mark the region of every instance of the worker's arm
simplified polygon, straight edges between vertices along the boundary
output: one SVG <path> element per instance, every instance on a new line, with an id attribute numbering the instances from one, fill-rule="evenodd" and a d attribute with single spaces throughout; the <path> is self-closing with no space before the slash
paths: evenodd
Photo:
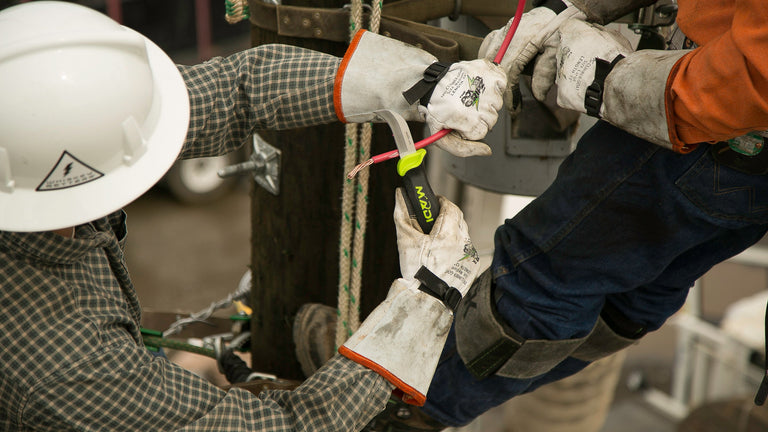
<path id="1" fill-rule="evenodd" d="M 394 216 L 402 277 L 394 281 L 385 300 L 375 308 L 358 329 L 339 349 L 340 354 L 379 373 L 403 392 L 403 401 L 416 405 L 423 405 L 443 348 L 453 321 L 454 312 L 479 273 L 479 256 L 470 239 L 467 226 L 459 207 L 440 196 L 440 211 L 434 225 L 428 233 L 423 232 L 415 216 L 415 209 L 405 200 L 402 190 L 397 189 Z"/>
<path id="2" fill-rule="evenodd" d="M 558 37 L 549 39 L 534 72 L 533 81 L 540 83 L 533 91 L 534 97 L 542 100 L 552 86 L 556 83 L 557 104 L 563 108 L 575 110 L 604 120 L 632 134 L 661 146 L 683 152 L 690 151 L 690 148 L 677 147 L 671 142 L 665 114 L 664 90 L 669 72 L 679 58 L 685 55 L 686 51 L 670 51 L 644 50 L 633 52 L 630 42 L 618 32 L 596 24 L 569 18 L 558 29 Z"/>
<path id="3" fill-rule="evenodd" d="M 681 3 L 678 18 L 680 29 L 700 46 L 695 49 L 675 51 L 644 50 L 633 52 L 623 37 L 598 25 L 589 25 L 569 19 L 559 26 L 556 35 L 546 41 L 544 51 L 537 61 L 533 77 L 533 95 L 542 100 L 553 83 L 557 82 L 558 105 L 599 117 L 637 136 L 679 152 L 690 152 L 697 143 L 723 141 L 749 132 L 768 129 L 768 62 L 763 54 L 768 48 L 768 28 L 763 24 L 768 17 L 764 4 L 757 0 L 735 0 L 731 5 L 720 6 L 693 1 Z M 600 65 L 601 71 L 597 73 L 596 64 Z"/>
<path id="4" fill-rule="evenodd" d="M 0 375 L 0 430 L 161 431 L 181 430 L 200 431 L 214 430 L 275 432 L 296 431 L 341 431 L 358 430 L 385 406 L 393 387 L 377 374 L 342 357 L 332 360 L 294 391 L 272 391 L 258 396 L 237 387 L 226 392 L 200 377 L 165 359 L 153 356 L 137 339 L 137 326 L 126 298 L 116 284 L 103 284 L 81 272 L 86 263 L 96 259 L 97 254 L 76 260 L 65 258 L 43 264 L 41 268 L 20 260 L 20 256 L 0 251 L 0 275 L 8 282 L 0 292 L 0 299 L 7 317 L 0 333 L 0 343 L 6 348 L 1 355 L 4 370 Z M 61 237 L 51 233 L 22 233 L 13 237 L 25 241 L 26 248 L 41 242 L 72 243 L 80 240 Z M 102 272 L 92 274 L 110 275 L 110 264 L 104 259 Z"/>
<path id="5" fill-rule="evenodd" d="M 231 389 L 215 408 L 199 419 L 179 430 L 188 431 L 199 431 L 222 430 L 222 419 L 240 425 L 228 430 L 260 431 L 358 431 L 385 407 L 393 388 L 385 379 L 372 371 L 337 354 L 295 390 L 271 390 L 260 393 L 257 397 L 242 389 Z"/>
<path id="6" fill-rule="evenodd" d="M 718 8 L 704 2 L 692 2 L 701 6 L 696 7 L 682 2 L 677 20 L 682 31 L 700 46 L 680 59 L 672 70 L 667 82 L 666 103 L 671 139 L 679 143 L 693 143 L 719 141 L 738 136 L 750 131 L 768 129 L 768 28 L 765 24 L 768 19 L 768 10 L 762 0 L 736 0 L 727 8 Z"/>
<path id="7" fill-rule="evenodd" d="M 557 105 L 599 117 L 639 137 L 679 152 L 689 152 L 700 142 L 714 142 L 736 137 L 751 131 L 768 130 L 768 63 L 762 54 L 768 47 L 768 31 L 763 24 L 764 7 L 755 0 L 737 0 L 731 8 L 701 7 L 681 10 L 681 29 L 690 33 L 701 46 L 691 50 L 641 50 L 634 53 L 625 37 L 601 26 L 571 19 L 558 28 L 559 38 L 550 39 L 540 60 L 534 73 L 533 81 L 557 83 Z M 540 99 L 547 93 L 545 85 L 533 94 Z"/>
<path id="8" fill-rule="evenodd" d="M 280 130 L 340 121 L 358 122 L 379 121 L 372 112 L 383 109 L 394 110 L 410 120 L 425 121 L 433 131 L 444 128 L 454 130 L 456 135 L 447 137 L 437 144 L 448 151 L 461 156 L 491 153 L 486 145 L 475 141 L 483 138 L 496 121 L 505 79 L 504 74 L 495 66 L 481 60 L 454 63 L 438 78 L 431 82 L 432 96 L 409 101 L 402 95 L 425 77 L 425 71 L 437 60 L 427 52 L 383 36 L 365 32 L 359 34 L 343 59 L 298 47 L 283 45 L 266 45 L 250 49 L 225 58 L 215 58 L 200 65 L 179 67 L 186 82 L 190 99 L 190 125 L 181 158 L 209 156 L 227 153 L 243 144 L 258 129 Z"/>
<path id="9" fill-rule="evenodd" d="M 58 368 L 52 363 L 51 375 L 42 379 L 31 389 L 18 388 L 20 403 L 21 424 L 32 429 L 43 426 L 53 430 L 78 430 L 87 431 L 110 430 L 158 430 L 209 431 L 214 430 L 276 432 L 325 430 L 332 431 L 358 430 L 384 408 L 393 387 L 377 374 L 340 356 L 333 359 L 300 386 L 292 391 L 278 390 L 263 392 L 257 396 L 236 386 L 225 392 L 198 376 L 164 359 L 153 358 L 131 343 L 105 348 L 67 368 Z"/>
<path id="10" fill-rule="evenodd" d="M 188 158 L 224 154 L 237 148 L 245 143 L 257 129 L 287 129 L 336 121 L 332 97 L 334 80 L 340 61 L 337 57 L 297 47 L 282 45 L 265 45 L 224 57 L 218 57 L 194 66 L 178 66 L 186 82 L 190 99 L 190 124 L 181 158 Z"/>
<path id="11" fill-rule="evenodd" d="M 154 356 L 143 346 L 139 330 L 140 307 L 123 261 L 122 246 L 125 234 L 125 215 L 120 212 L 78 228 L 74 239 L 48 232 L 30 233 L 0 232 L 0 300 L 5 318 L 0 325 L 0 365 L 0 430 L 159 431 L 191 430 L 206 431 L 340 431 L 357 430 L 383 408 L 393 387 L 375 373 L 342 357 L 332 360 L 293 392 L 274 391 L 257 396 L 238 387 L 226 392 L 200 377 L 163 358 Z"/>
<path id="12" fill-rule="evenodd" d="M 506 106 L 513 118 L 521 111 L 522 96 L 519 89 L 519 76 L 528 65 L 534 66 L 532 89 L 535 94 L 547 89 L 550 85 L 547 80 L 542 80 L 537 72 L 539 64 L 548 65 L 552 58 L 538 58 L 544 51 L 545 43 L 551 43 L 551 39 L 557 39 L 560 26 L 568 19 L 579 19 L 599 23 L 609 23 L 631 12 L 656 2 L 658 0 L 534 0 L 532 9 L 521 16 L 518 22 L 513 18 L 509 20 L 506 26 L 491 32 L 484 38 L 478 53 L 478 57 L 490 60 L 495 60 L 508 33 L 513 29 L 512 25 L 517 22 L 514 34 L 499 63 L 507 74 L 507 90 L 504 96 Z"/>

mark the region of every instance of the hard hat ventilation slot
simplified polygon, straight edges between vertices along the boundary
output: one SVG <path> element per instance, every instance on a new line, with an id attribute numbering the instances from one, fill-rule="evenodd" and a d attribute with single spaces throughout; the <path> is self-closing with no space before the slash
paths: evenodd
<path id="1" fill-rule="evenodd" d="M 123 160 L 126 165 L 132 165 L 146 152 L 147 146 L 140 127 L 133 116 L 126 119 L 123 123 L 124 149 L 124 153 Z"/>
<path id="2" fill-rule="evenodd" d="M 0 192 L 11 193 L 15 190 L 15 181 L 13 178 L 10 166 L 10 161 L 8 153 L 6 149 L 0 146 Z"/>

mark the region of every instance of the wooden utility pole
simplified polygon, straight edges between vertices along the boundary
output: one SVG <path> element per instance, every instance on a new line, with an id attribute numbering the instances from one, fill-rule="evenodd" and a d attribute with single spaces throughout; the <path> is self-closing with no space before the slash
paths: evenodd
<path id="1" fill-rule="evenodd" d="M 336 308 L 339 276 L 338 258 L 343 172 L 344 148 L 344 124 L 337 123 L 285 131 L 260 131 L 260 135 L 269 143 L 281 150 L 280 195 L 275 196 L 255 185 L 252 195 L 252 265 L 253 277 L 252 300 L 253 311 L 251 348 L 253 369 L 288 379 L 304 379 L 293 351 L 292 326 L 295 314 L 302 304 L 316 301 Z M 399 185 L 393 162 L 371 167 L 367 236 L 365 249 L 361 306 L 363 319 L 384 297 L 391 283 L 399 274 L 395 233 L 392 217 L 394 206 L 394 190 Z M 304 47 L 342 57 L 348 44 L 315 39 L 303 39 L 279 36 L 274 32 L 252 26 L 252 46 L 270 43 L 280 43 Z M 375 125 L 371 154 L 378 154 L 396 148 L 387 125 Z M 341 8 L 347 0 L 283 0 L 284 5 Z M 419 138 L 417 128 L 413 128 L 415 139 Z"/>

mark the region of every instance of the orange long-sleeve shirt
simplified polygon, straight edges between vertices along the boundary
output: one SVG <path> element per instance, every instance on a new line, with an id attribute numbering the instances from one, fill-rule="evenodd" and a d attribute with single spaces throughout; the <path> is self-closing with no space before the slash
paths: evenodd
<path id="1" fill-rule="evenodd" d="M 672 70 L 667 82 L 666 107 L 671 140 L 676 150 L 685 151 L 692 148 L 691 144 L 706 142 L 716 142 L 742 135 L 750 131 L 768 129 L 768 5 L 765 0 L 679 0 L 677 22 L 680 29 L 700 47 L 680 59 Z"/>

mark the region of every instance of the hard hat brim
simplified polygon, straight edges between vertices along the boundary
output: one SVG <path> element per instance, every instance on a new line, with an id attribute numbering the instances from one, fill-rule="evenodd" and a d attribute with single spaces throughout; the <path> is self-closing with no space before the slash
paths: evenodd
<path id="1" fill-rule="evenodd" d="M 0 212 L 0 230 L 30 232 L 54 230 L 83 224 L 107 215 L 125 206 L 143 194 L 162 178 L 178 157 L 185 140 L 189 121 L 189 100 L 186 85 L 176 65 L 155 43 L 145 38 L 148 58 L 152 69 L 156 92 L 160 95 L 160 108 L 159 121 L 151 136 L 147 138 L 147 151 L 131 165 L 123 165 L 89 182 L 72 187 L 53 190 L 38 190 L 18 188 L 10 193 L 0 191 L 0 208 L 14 210 Z"/>

